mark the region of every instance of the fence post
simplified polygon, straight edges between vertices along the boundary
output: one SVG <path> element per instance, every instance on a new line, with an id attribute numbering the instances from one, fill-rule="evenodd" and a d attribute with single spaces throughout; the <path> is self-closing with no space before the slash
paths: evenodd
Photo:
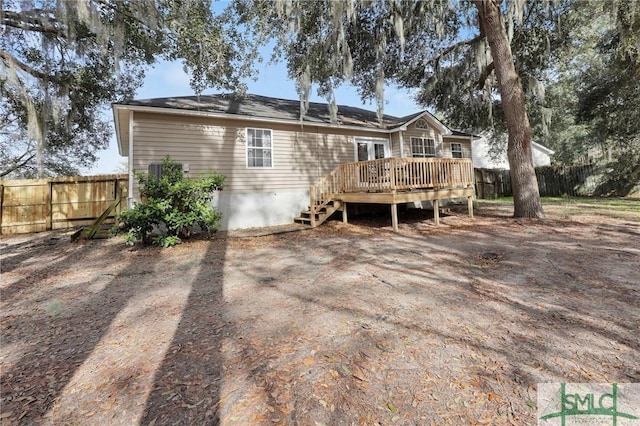
<path id="1" fill-rule="evenodd" d="M 2 234 L 2 218 L 4 214 L 3 206 L 4 194 L 4 185 L 0 185 L 0 234 Z"/>

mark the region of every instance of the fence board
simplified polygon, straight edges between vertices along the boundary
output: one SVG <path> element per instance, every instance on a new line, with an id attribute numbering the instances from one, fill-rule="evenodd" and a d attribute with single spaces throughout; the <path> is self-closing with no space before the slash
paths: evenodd
<path id="1" fill-rule="evenodd" d="M 536 176 L 541 196 L 585 196 L 592 195 L 587 181 L 599 172 L 594 165 L 588 164 L 587 165 L 565 166 L 546 166 L 536 167 Z M 496 169 L 474 169 L 478 199 L 488 199 L 512 195 L 510 176 L 508 170 Z"/>
<path id="2" fill-rule="evenodd" d="M 28 180 L 5 180 L 0 183 L 0 234 L 9 234 L 36 232 L 53 229 L 63 229 L 71 227 L 90 225 L 105 211 L 116 197 L 118 191 L 122 191 L 126 195 L 128 184 L 128 175 L 103 175 L 101 176 L 74 177 Z M 110 218 L 122 210 L 123 202 Z"/>

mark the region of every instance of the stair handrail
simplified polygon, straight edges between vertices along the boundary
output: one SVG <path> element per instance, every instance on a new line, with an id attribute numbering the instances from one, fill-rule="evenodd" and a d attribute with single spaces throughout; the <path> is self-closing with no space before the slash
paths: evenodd
<path id="1" fill-rule="evenodd" d="M 316 215 L 342 192 L 386 190 L 386 191 L 407 190 L 426 188 L 442 189 L 447 187 L 466 186 L 473 186 L 473 167 L 471 159 L 435 158 L 422 158 L 388 157 L 390 158 L 340 164 L 314 185 L 310 187 L 310 218 L 312 227 L 316 227 Z M 376 170 L 375 176 L 384 176 L 375 182 L 362 182 L 358 179 L 362 176 L 368 176 L 361 171 L 372 168 Z"/>
<path id="2" fill-rule="evenodd" d="M 340 192 L 342 184 L 340 179 L 341 175 L 340 171 L 341 165 L 339 165 L 325 176 L 316 184 L 311 186 L 310 191 L 310 214 L 311 226 L 315 228 L 316 215 L 332 201 L 336 194 Z"/>

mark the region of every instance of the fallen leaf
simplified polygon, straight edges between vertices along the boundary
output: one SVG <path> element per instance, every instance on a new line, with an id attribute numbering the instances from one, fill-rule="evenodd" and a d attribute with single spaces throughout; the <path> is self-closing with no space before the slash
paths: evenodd
<path id="1" fill-rule="evenodd" d="M 392 413 L 396 413 L 397 412 L 397 408 L 396 407 L 393 403 L 389 402 L 388 402 L 386 406 Z"/>
<path id="2" fill-rule="evenodd" d="M 357 367 L 355 367 L 353 373 L 352 371 L 352 376 L 361 381 L 366 381 L 366 379 L 362 371 Z"/>

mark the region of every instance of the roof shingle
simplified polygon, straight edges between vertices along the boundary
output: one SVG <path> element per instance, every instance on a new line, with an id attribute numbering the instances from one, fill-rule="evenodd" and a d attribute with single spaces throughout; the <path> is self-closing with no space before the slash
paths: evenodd
<path id="1" fill-rule="evenodd" d="M 185 96 L 124 101 L 121 105 L 141 106 L 161 108 L 166 108 L 238 115 L 283 120 L 300 121 L 301 101 L 274 98 L 250 94 L 241 97 L 230 94 L 217 94 L 215 95 Z M 383 129 L 391 129 L 399 126 L 406 122 L 406 119 L 384 114 L 382 124 L 378 120 L 376 112 L 350 106 L 338 105 L 338 123 L 353 126 Z M 331 123 L 328 104 L 311 102 L 302 121 L 310 123 Z"/>

